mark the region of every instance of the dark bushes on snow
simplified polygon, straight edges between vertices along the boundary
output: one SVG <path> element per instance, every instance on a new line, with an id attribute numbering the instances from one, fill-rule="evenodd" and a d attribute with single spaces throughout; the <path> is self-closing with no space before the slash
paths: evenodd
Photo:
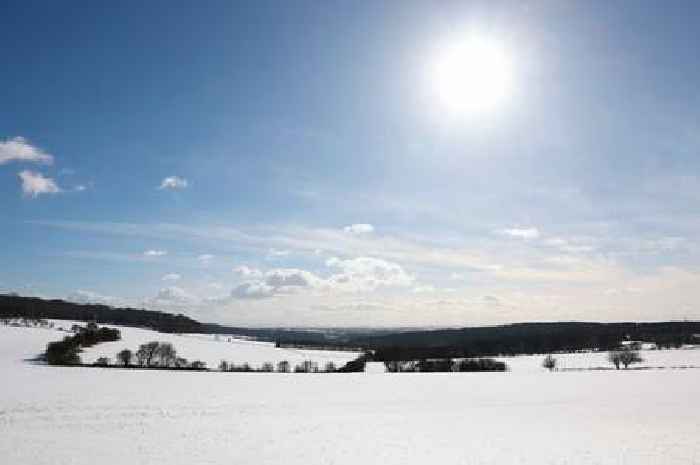
<path id="1" fill-rule="evenodd" d="M 76 365 L 81 363 L 79 353 L 82 347 L 89 347 L 102 342 L 115 341 L 121 338 L 119 330 L 105 327 L 99 327 L 94 323 L 90 323 L 85 327 L 74 326 L 75 335 L 71 336 L 67 336 L 61 341 L 52 342 L 48 344 L 44 356 L 48 364 L 53 365 Z"/>

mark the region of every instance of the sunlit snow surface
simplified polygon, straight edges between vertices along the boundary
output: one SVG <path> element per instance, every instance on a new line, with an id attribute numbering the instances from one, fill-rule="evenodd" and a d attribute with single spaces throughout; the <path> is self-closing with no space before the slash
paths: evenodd
<path id="1" fill-rule="evenodd" d="M 521 357 L 510 360 L 513 371 L 506 373 L 423 374 L 294 374 L 173 372 L 49 367 L 23 361 L 42 350 L 46 343 L 63 335 L 55 330 L 0 327 L 0 464 L 24 464 L 293 464 L 537 464 L 700 464 L 700 369 L 566 372 L 548 373 L 538 367 L 542 357 Z M 664 360 L 676 365 L 700 364 L 700 350 L 643 352 L 653 367 Z M 206 352 L 188 354 L 185 342 L 174 344 L 186 358 L 206 358 Z M 586 363 L 591 354 L 572 355 L 568 363 Z M 246 354 L 273 348 L 253 343 L 246 347 Z M 261 362 L 271 358 L 269 352 L 258 357 Z M 117 343 L 107 354 L 123 347 Z M 227 344 L 207 340 L 206 344 Z"/>

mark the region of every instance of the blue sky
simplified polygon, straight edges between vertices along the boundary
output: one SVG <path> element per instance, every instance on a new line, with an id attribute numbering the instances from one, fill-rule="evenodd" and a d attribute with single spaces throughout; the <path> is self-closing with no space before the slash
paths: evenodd
<path id="1" fill-rule="evenodd" d="M 182 311 L 205 321 L 257 325 L 435 325 L 475 325 L 538 320 L 649 320 L 699 318 L 700 206 L 700 60 L 697 55 L 699 8 L 696 2 L 200 2 L 21 2 L 0 5 L 0 190 L 0 291 Z M 502 99 L 487 110 L 455 112 L 436 99 L 434 63 L 442 50 L 465 37 L 480 37 L 497 44 L 508 58 L 508 87 Z"/>

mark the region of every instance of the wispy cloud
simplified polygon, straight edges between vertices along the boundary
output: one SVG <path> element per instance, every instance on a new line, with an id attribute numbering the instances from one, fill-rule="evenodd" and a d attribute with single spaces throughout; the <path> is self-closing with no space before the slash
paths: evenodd
<path id="1" fill-rule="evenodd" d="M 53 156 L 45 152 L 39 148 L 31 144 L 24 137 L 16 137 L 4 140 L 0 140 L 0 165 L 6 164 L 12 162 L 30 162 L 46 164 L 51 164 L 53 161 Z"/>
<path id="2" fill-rule="evenodd" d="M 364 223 L 357 223 L 359 224 L 354 224 L 344 227 L 343 230 L 348 233 L 355 234 L 366 234 L 374 232 L 375 229 L 373 225 Z"/>
<path id="3" fill-rule="evenodd" d="M 170 176 L 163 179 L 160 184 L 159 189 L 164 190 L 180 190 L 188 187 L 188 181 L 182 177 L 176 176 Z"/>
<path id="4" fill-rule="evenodd" d="M 49 178 L 40 173 L 27 170 L 19 172 L 18 175 L 22 184 L 22 189 L 23 195 L 27 197 L 36 198 L 43 194 L 55 194 L 63 191 L 52 178 Z"/>
<path id="5" fill-rule="evenodd" d="M 516 228 L 504 229 L 499 231 L 500 233 L 511 237 L 529 240 L 530 239 L 536 239 L 540 237 L 540 232 L 537 228 L 533 227 L 529 227 L 527 228 Z"/>
<path id="6" fill-rule="evenodd" d="M 177 281 L 181 279 L 181 275 L 177 273 L 168 273 L 161 278 L 162 281 Z"/>
<path id="7" fill-rule="evenodd" d="M 167 255 L 168 252 L 166 250 L 150 249 L 143 252 L 143 255 L 147 257 L 158 257 Z"/>

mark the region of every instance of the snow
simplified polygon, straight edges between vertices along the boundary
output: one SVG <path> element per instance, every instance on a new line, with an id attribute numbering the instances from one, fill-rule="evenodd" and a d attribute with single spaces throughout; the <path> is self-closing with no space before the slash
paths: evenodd
<path id="1" fill-rule="evenodd" d="M 283 360 L 289 361 L 292 368 L 297 364 L 307 360 L 316 361 L 321 369 L 327 362 L 331 361 L 340 366 L 358 357 L 358 353 L 353 352 L 308 350 L 276 348 L 273 343 L 261 342 L 221 335 L 187 334 L 182 335 L 161 333 L 150 330 L 109 325 L 120 330 L 121 334 L 121 340 L 113 342 L 102 343 L 86 349 L 80 355 L 84 363 L 91 363 L 100 357 L 109 357 L 113 362 L 118 352 L 126 348 L 135 352 L 141 344 L 154 340 L 172 343 L 179 356 L 191 360 L 201 360 L 207 363 L 208 368 L 217 368 L 221 360 L 238 364 L 248 363 L 255 368 L 266 362 L 276 363 Z"/>
<path id="2" fill-rule="evenodd" d="M 52 367 L 25 362 L 62 333 L 49 329 L 0 327 L 0 461 L 3 465 L 164 464 L 343 464 L 590 465 L 684 465 L 700 463 L 700 405 L 698 401 L 700 370 L 583 371 L 550 373 L 533 366 L 543 357 L 518 357 L 509 373 L 411 374 L 288 374 L 185 372 Z M 653 357 L 681 366 L 697 351 L 653 351 Z M 605 354 L 574 354 L 564 357 L 568 363 L 598 363 Z M 187 352 L 201 349 L 184 336 L 177 347 L 188 359 L 198 356 Z M 271 347 L 252 345 L 246 351 L 266 351 L 258 360 L 269 358 Z"/>
<path id="3" fill-rule="evenodd" d="M 644 362 L 631 365 L 631 368 L 653 368 L 662 367 L 667 368 L 689 366 L 700 367 L 700 350 L 675 350 L 644 350 L 639 352 Z M 613 367 L 608 360 L 608 352 L 586 352 L 579 353 L 552 354 L 557 361 L 557 365 L 559 369 L 571 370 L 593 368 L 613 369 Z M 545 355 L 525 355 L 527 356 L 503 357 L 497 357 L 497 359 L 506 362 L 510 370 L 514 372 L 540 372 L 547 371 L 541 366 Z"/>

